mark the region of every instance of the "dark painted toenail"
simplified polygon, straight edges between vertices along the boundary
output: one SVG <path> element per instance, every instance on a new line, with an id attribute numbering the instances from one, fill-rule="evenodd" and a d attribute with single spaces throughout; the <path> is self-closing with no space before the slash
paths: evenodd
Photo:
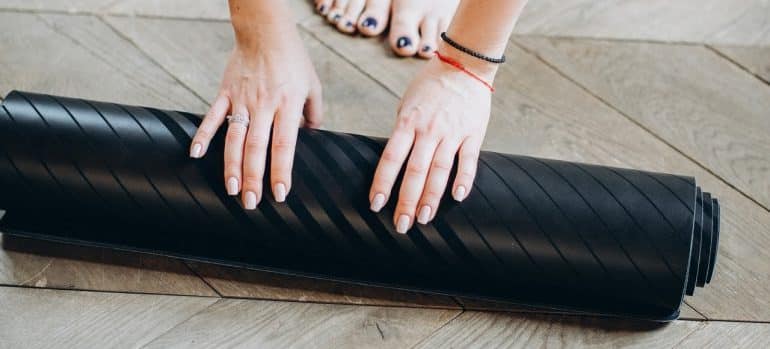
<path id="1" fill-rule="evenodd" d="M 422 51 L 425 52 L 430 52 L 432 50 L 430 46 L 429 45 L 425 45 L 424 47 L 423 45 Z"/>
<path id="2" fill-rule="evenodd" d="M 323 4 L 319 6 L 318 11 L 322 13 L 323 13 L 326 7 L 325 8 L 325 4 L 324 6 Z"/>
<path id="3" fill-rule="evenodd" d="M 367 17 L 362 23 L 362 26 L 368 28 L 374 28 L 376 27 L 378 23 L 376 19 L 371 17 Z"/>
<path id="4" fill-rule="evenodd" d="M 353 27 L 353 23 L 351 21 L 347 21 L 345 24 L 346 27 Z"/>
<path id="5" fill-rule="evenodd" d="M 342 16 L 339 14 L 335 14 L 332 19 L 332 21 L 336 23 L 337 22 L 341 19 Z"/>
<path id="6" fill-rule="evenodd" d="M 409 46 L 411 46 L 412 43 L 410 38 L 406 37 L 400 37 L 397 41 L 397 48 L 401 48 Z"/>

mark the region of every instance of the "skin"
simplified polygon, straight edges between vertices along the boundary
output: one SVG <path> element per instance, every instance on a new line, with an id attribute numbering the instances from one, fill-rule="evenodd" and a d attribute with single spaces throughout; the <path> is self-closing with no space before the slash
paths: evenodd
<path id="1" fill-rule="evenodd" d="M 228 115 L 248 116 L 249 126 L 235 122 L 228 125 L 224 154 L 225 164 L 224 183 L 230 195 L 241 195 L 245 209 L 255 209 L 261 198 L 267 151 L 271 152 L 270 184 L 276 202 L 283 202 L 291 187 L 291 173 L 298 129 L 302 123 L 311 127 L 319 126 L 322 120 L 321 87 L 310 60 L 301 42 L 287 5 L 281 1 L 261 0 L 230 0 L 230 8 L 236 43 L 227 65 L 219 93 L 193 139 L 189 154 L 195 158 L 204 156 L 212 137 Z M 406 166 L 403 182 L 398 191 L 396 208 L 393 221 L 399 233 L 406 233 L 416 220 L 425 225 L 434 218 L 457 154 L 459 161 L 451 193 L 456 201 L 463 201 L 469 194 L 475 177 L 477 162 L 490 114 L 491 90 L 467 74 L 437 59 L 428 62 L 407 88 L 397 112 L 396 125 L 383 153 L 375 173 L 369 196 L 372 211 L 379 212 L 393 195 L 393 185 L 402 167 Z M 527 0 L 462 0 L 447 31 L 450 37 L 466 47 L 493 57 L 502 56 L 514 25 Z M 498 66 L 472 57 L 442 42 L 435 45 L 442 54 L 459 62 L 487 82 L 493 82 Z M 429 6 L 439 0 L 428 0 L 406 12 L 394 12 L 394 31 L 401 15 L 416 17 L 437 11 Z M 374 9 L 368 5 L 351 13 L 371 13 Z M 404 19 L 403 23 L 419 23 Z"/>
<path id="2" fill-rule="evenodd" d="M 388 41 L 394 53 L 399 56 L 406 57 L 414 56 L 425 59 L 430 59 L 438 46 L 439 34 L 446 30 L 456 10 L 459 0 L 315 0 L 316 10 L 341 32 L 349 34 L 360 33 L 365 36 L 378 36 L 386 29 L 390 18 L 390 30 L 388 36 Z"/>

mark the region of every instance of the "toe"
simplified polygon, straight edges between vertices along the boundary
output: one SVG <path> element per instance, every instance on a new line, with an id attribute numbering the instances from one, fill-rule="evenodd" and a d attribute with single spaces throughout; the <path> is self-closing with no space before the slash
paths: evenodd
<path id="1" fill-rule="evenodd" d="M 332 0 L 318 0 L 315 2 L 316 8 L 316 10 L 323 16 L 327 16 L 332 6 L 333 2 Z"/>
<path id="2" fill-rule="evenodd" d="M 405 14 L 394 14 L 394 15 L 391 21 L 391 29 L 389 34 L 391 47 L 396 54 L 400 56 L 413 56 L 417 52 L 420 38 L 418 30 L 419 21 L 413 15 L 404 13 Z"/>
<path id="3" fill-rule="evenodd" d="M 336 25 L 338 23 L 342 20 L 342 17 L 349 1 L 347 0 L 335 0 L 332 5 L 331 9 L 327 15 L 327 20 L 331 23 Z"/>
<path id="4" fill-rule="evenodd" d="M 370 36 L 376 36 L 382 33 L 387 26 L 387 23 L 390 10 L 390 2 L 386 0 L 367 0 L 366 2 L 365 9 L 358 19 L 358 29 L 363 35 Z"/>
<path id="5" fill-rule="evenodd" d="M 420 31 L 421 41 L 418 48 L 418 53 L 419 57 L 427 59 L 432 58 L 437 47 L 438 29 L 439 24 L 437 19 L 425 18 L 420 26 Z"/>
<path id="6" fill-rule="evenodd" d="M 354 33 L 356 30 L 356 26 L 355 24 L 357 20 L 364 8 L 365 0 L 349 0 L 348 5 L 341 19 L 337 24 L 337 28 L 341 31 L 347 33 Z"/>

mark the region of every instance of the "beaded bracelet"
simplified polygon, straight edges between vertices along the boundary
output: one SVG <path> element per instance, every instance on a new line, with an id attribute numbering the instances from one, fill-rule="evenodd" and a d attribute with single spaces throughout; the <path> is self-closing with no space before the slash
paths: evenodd
<path id="1" fill-rule="evenodd" d="M 446 32 L 442 32 L 440 36 L 445 42 L 454 48 L 458 50 L 474 57 L 491 63 L 500 64 L 505 62 L 506 58 L 504 55 L 498 58 L 489 57 L 480 53 L 465 47 L 456 42 L 447 36 Z"/>

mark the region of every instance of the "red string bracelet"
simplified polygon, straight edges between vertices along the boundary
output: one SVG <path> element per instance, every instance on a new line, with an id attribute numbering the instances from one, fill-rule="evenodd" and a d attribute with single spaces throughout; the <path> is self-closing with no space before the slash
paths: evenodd
<path id="1" fill-rule="evenodd" d="M 471 71 L 466 68 L 463 64 L 456 60 L 450 57 L 445 56 L 441 54 L 437 51 L 434 51 L 439 60 L 450 65 L 454 67 L 475 79 L 485 85 L 491 92 L 495 91 L 494 87 L 489 83 Z"/>

